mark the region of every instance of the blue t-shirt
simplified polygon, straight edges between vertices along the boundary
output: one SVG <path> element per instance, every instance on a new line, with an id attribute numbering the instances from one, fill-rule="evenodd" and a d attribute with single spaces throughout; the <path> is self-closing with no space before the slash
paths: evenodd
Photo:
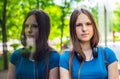
<path id="1" fill-rule="evenodd" d="M 35 79 L 36 77 L 37 72 L 36 72 L 38 69 L 38 75 L 40 79 L 45 79 L 44 76 L 46 74 L 46 70 L 45 61 L 47 60 L 43 59 L 39 62 L 38 68 L 35 62 L 33 61 L 28 60 L 30 59 L 25 58 L 20 54 L 18 53 L 20 53 L 20 49 L 19 49 L 17 50 L 11 55 L 10 62 L 15 65 L 16 65 L 16 75 L 17 79 Z M 54 51 L 52 51 L 50 55 L 49 62 L 49 70 L 53 69 L 54 68 L 59 66 L 59 60 L 60 56 L 58 52 Z"/>
<path id="2" fill-rule="evenodd" d="M 103 48 L 98 48 L 98 56 L 97 58 L 93 58 L 93 59 L 89 61 L 85 61 L 81 68 L 80 73 L 80 79 L 108 79 L 108 75 L 105 65 L 104 61 L 104 57 Z M 70 53 L 69 51 L 65 51 L 61 56 L 60 59 L 59 66 L 67 70 L 69 70 L 69 61 Z M 80 63 L 76 56 L 74 54 L 72 62 L 72 79 L 78 79 L 78 74 L 80 66 Z M 106 54 L 106 58 L 108 62 L 108 66 L 109 65 L 114 62 L 118 60 L 117 59 L 115 53 L 110 49 L 106 47 L 105 50 L 104 48 Z"/>

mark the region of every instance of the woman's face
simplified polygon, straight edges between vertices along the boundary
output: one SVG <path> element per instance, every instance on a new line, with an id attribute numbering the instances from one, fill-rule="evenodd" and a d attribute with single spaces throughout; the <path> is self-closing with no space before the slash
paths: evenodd
<path id="1" fill-rule="evenodd" d="M 91 21 L 88 17 L 89 16 L 84 15 L 86 14 L 81 13 L 77 18 L 76 23 L 76 32 L 77 36 L 81 43 L 82 41 L 83 43 L 86 42 L 90 42 L 91 39 L 93 35 L 93 25 Z"/>
<path id="2" fill-rule="evenodd" d="M 27 19 L 25 23 L 25 32 L 26 38 L 33 38 L 37 39 L 38 37 L 39 32 L 38 25 L 37 21 L 36 20 L 35 15 L 30 15 Z"/>

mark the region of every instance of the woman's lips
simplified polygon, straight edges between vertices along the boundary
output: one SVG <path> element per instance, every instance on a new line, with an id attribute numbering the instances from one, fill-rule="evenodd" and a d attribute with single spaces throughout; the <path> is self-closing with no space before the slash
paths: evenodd
<path id="1" fill-rule="evenodd" d="M 83 36 L 89 35 L 87 34 L 80 34 Z"/>
<path id="2" fill-rule="evenodd" d="M 33 37 L 32 38 L 35 36 L 33 35 L 25 35 L 29 38 Z"/>

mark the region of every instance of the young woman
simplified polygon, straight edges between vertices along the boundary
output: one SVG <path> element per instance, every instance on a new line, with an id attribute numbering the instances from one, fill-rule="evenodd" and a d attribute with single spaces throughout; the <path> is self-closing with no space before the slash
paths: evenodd
<path id="1" fill-rule="evenodd" d="M 84 9 L 77 9 L 79 10 L 74 10 L 71 16 L 70 21 L 70 34 L 73 47 L 71 51 L 66 51 L 61 55 L 60 60 L 60 79 L 118 79 L 118 64 L 117 59 L 114 52 L 109 48 L 107 46 L 106 48 L 98 47 L 99 39 L 99 33 L 94 19 L 92 15 L 88 10 Z M 105 65 L 105 57 L 106 59 L 108 66 Z"/>
<path id="2" fill-rule="evenodd" d="M 59 54 L 48 45 L 48 39 L 50 31 L 50 20 L 48 14 L 41 10 L 33 10 L 29 12 L 23 23 L 23 25 L 21 35 L 21 43 L 23 44 L 24 48 L 21 48 L 15 51 L 11 56 L 10 62 L 10 66 L 8 74 L 8 78 L 6 79 L 58 79 L 59 77 L 58 71 L 59 61 Z"/>

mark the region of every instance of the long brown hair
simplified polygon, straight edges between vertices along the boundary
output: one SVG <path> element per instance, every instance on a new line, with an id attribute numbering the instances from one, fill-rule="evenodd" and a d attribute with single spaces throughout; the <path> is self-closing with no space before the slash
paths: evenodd
<path id="1" fill-rule="evenodd" d="M 72 14 L 71 13 L 70 22 L 70 35 L 73 47 L 73 49 L 70 56 L 70 63 L 69 61 L 70 66 L 69 64 L 70 70 L 69 69 L 70 73 L 71 76 L 72 72 L 72 59 L 74 55 L 74 51 L 75 51 L 81 55 L 83 59 L 84 62 L 86 59 L 85 54 L 84 54 L 80 45 L 80 43 L 76 34 L 76 29 L 75 31 L 76 25 L 76 21 L 78 16 L 82 13 L 86 15 L 87 17 L 88 15 L 88 17 L 91 21 L 93 25 L 93 30 L 94 28 L 93 32 L 94 31 L 93 35 L 94 34 L 90 41 L 91 43 L 90 42 L 91 46 L 92 49 L 98 45 L 99 41 L 99 33 L 97 27 L 97 26 L 94 19 L 92 15 L 88 10 L 81 8 L 82 9 L 78 9 L 74 10 Z"/>
<path id="2" fill-rule="evenodd" d="M 29 12 L 26 17 L 23 23 L 21 35 L 21 42 L 23 45 L 24 47 L 26 45 L 26 41 L 25 30 L 25 23 L 28 17 L 32 15 L 34 15 L 38 24 L 39 32 L 38 40 L 37 38 L 36 41 L 36 45 L 37 49 L 36 52 L 40 52 L 46 47 L 48 47 L 48 43 L 47 43 L 50 32 L 50 19 L 48 15 L 48 14 L 41 10 L 33 10 Z"/>

